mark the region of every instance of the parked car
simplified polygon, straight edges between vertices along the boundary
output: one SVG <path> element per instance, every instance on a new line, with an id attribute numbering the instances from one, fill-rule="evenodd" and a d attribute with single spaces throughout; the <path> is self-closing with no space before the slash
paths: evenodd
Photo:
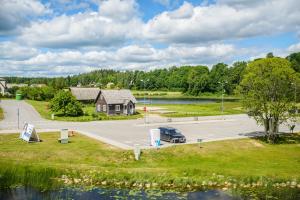
<path id="1" fill-rule="evenodd" d="M 160 139 L 164 141 L 175 143 L 185 143 L 186 141 L 186 139 L 184 135 L 182 135 L 180 131 L 174 128 L 170 127 L 159 127 L 160 131 Z"/>

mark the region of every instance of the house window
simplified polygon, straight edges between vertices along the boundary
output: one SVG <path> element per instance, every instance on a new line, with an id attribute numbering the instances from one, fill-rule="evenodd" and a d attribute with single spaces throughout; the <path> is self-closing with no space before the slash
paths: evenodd
<path id="1" fill-rule="evenodd" d="M 116 105 L 116 111 L 120 111 L 120 105 Z"/>
<path id="2" fill-rule="evenodd" d="M 106 112 L 106 105 L 103 105 L 103 111 Z"/>
<path id="3" fill-rule="evenodd" d="M 97 106 L 97 111 L 100 112 L 101 110 L 101 105 L 99 103 Z"/>

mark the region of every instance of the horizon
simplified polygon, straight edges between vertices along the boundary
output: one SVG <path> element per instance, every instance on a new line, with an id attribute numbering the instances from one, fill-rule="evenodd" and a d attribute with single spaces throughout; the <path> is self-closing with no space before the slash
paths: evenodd
<path id="1" fill-rule="evenodd" d="M 66 77 L 103 69 L 111 69 L 121 71 L 134 70 L 149 71 L 155 69 L 188 65 L 195 66 L 200 65 L 211 66 L 218 63 L 225 63 L 229 65 L 237 61 L 246 61 L 265 56 L 268 52 L 273 52 L 274 56 L 285 57 L 292 53 L 300 51 L 300 2 L 296 0 L 257 0 L 253 1 L 241 0 L 205 0 L 201 1 L 191 0 L 187 1 L 155 0 L 148 1 L 130 0 L 75 0 L 43 0 L 39 1 L 29 0 L 18 1 L 0 0 L 0 77 L 50 77 Z"/>

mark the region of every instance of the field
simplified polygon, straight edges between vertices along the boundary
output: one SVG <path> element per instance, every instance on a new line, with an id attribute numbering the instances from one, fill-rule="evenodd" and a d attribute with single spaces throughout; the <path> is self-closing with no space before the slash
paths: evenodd
<path id="1" fill-rule="evenodd" d="M 117 116 L 108 116 L 102 113 L 97 113 L 96 114 L 94 105 L 90 104 L 83 106 L 84 115 L 82 116 L 75 117 L 61 116 L 55 116 L 55 120 L 62 121 L 76 121 L 80 122 L 85 121 L 107 120 L 117 120 L 136 119 L 142 117 L 142 115 L 138 113 L 134 115 L 126 116 L 121 116 L 123 115 Z M 40 114 L 43 118 L 47 119 L 51 119 L 51 111 L 48 106 L 49 106 L 49 102 L 42 101 L 26 100 L 26 102 L 32 105 Z"/>
<path id="2" fill-rule="evenodd" d="M 245 113 L 245 111 L 243 110 L 240 102 L 224 102 L 224 111 L 222 114 L 221 107 L 221 103 L 217 103 L 197 104 L 163 104 L 147 105 L 147 107 L 158 107 L 163 108 L 167 111 L 170 111 L 170 113 L 166 113 L 154 112 L 160 114 L 161 116 L 168 117 L 182 117 L 203 116 L 209 116 L 220 115 L 225 114 L 223 115 L 238 114 Z M 144 112 L 142 111 L 138 111 L 142 113 Z"/>
<path id="3" fill-rule="evenodd" d="M 300 188 L 300 134 L 281 136 L 280 144 L 270 145 L 259 139 L 248 139 L 232 140 L 204 143 L 200 145 L 182 145 L 156 150 L 143 150 L 140 161 L 134 161 L 133 152 L 121 150 L 78 134 L 71 138 L 70 144 L 61 144 L 57 142 L 58 133 L 41 133 L 40 137 L 44 141 L 40 143 L 27 143 L 20 140 L 18 134 L 0 135 L 0 187 L 7 187 L 22 184 L 31 185 L 37 187 L 51 187 L 57 183 L 70 185 L 127 187 L 164 188 L 175 188 L 186 189 L 212 187 L 230 187 L 237 185 L 260 186 L 282 184 Z"/>
<path id="4" fill-rule="evenodd" d="M 131 91 L 136 98 L 143 98 L 145 94 L 146 98 L 150 97 L 151 98 L 163 98 L 172 99 L 176 98 L 195 99 L 221 99 L 223 95 L 219 94 L 207 93 L 200 94 L 202 95 L 196 96 L 188 95 L 178 91 L 150 91 L 144 90 L 146 91 L 140 90 L 133 90 Z M 230 95 L 224 95 L 224 99 L 239 99 L 239 97 L 238 96 Z"/>

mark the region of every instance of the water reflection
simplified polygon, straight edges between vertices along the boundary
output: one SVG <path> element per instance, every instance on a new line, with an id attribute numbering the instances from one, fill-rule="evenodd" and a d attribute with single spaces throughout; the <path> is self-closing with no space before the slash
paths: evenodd
<path id="1" fill-rule="evenodd" d="M 170 192 L 150 191 L 139 190 L 133 191 L 134 190 L 107 189 L 103 189 L 97 188 L 86 191 L 87 190 L 73 189 L 68 189 L 66 188 L 58 190 L 52 191 L 44 191 L 44 192 L 31 188 L 21 187 L 9 190 L 4 190 L 0 191 L 0 199 L 13 200 L 17 200 L 30 199 L 34 200 L 47 199 L 74 199 L 78 200 L 97 199 L 113 200 L 114 199 L 150 199 L 173 200 L 187 199 L 192 200 L 228 200 L 237 199 L 224 192 L 217 190 L 199 191 L 195 192 L 181 193 Z"/>

